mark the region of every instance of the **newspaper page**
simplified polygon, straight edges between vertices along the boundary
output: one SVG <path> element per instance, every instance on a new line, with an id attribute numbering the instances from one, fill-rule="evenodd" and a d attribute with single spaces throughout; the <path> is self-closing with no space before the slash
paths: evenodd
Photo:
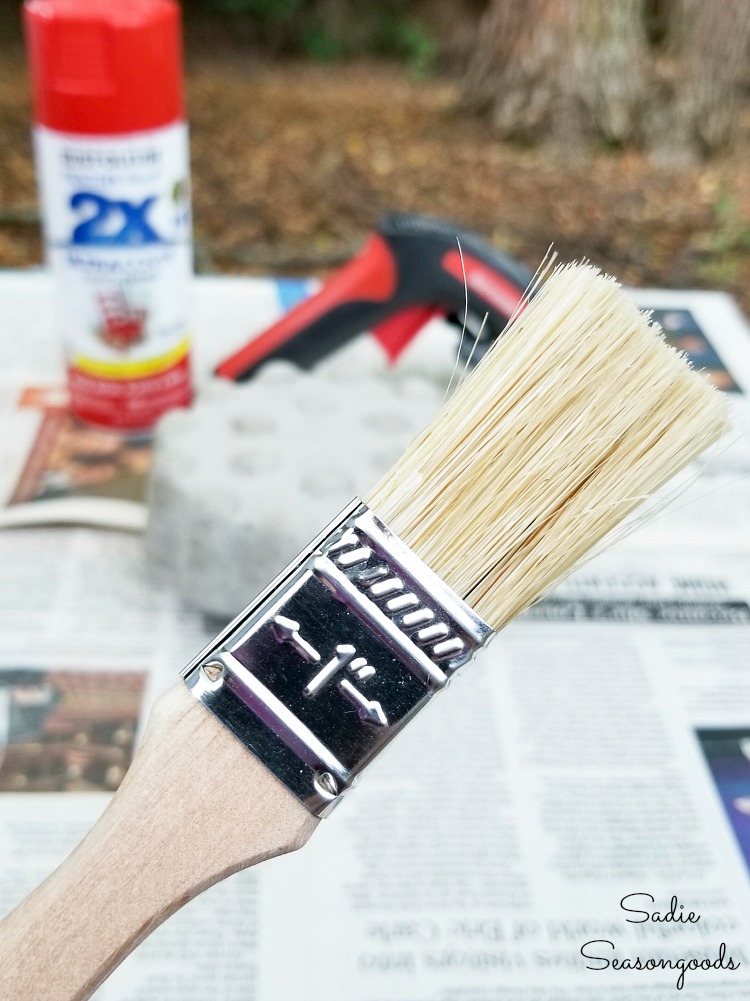
<path id="1" fill-rule="evenodd" d="M 700 338 L 715 352 L 736 416 L 738 435 L 698 470 L 678 506 L 589 564 L 510 626 L 388 749 L 302 851 L 233 877 L 194 900 L 154 933 L 95 994 L 98 1001 L 661 1001 L 673 997 L 734 1000 L 750 996 L 750 567 L 746 393 L 750 387 L 750 335 L 730 299 L 715 294 L 653 293 L 648 306 L 690 314 Z M 60 861 L 94 822 L 127 769 L 153 697 L 173 683 L 178 670 L 209 639 L 213 628 L 151 580 L 139 533 L 83 528 L 8 528 L 0 536 L 0 912 L 8 911 Z M 209 280 L 205 312 L 228 318 L 256 283 Z M 201 348 L 206 368 L 221 352 L 213 345 Z M 44 386 L 29 366 L 17 382 Z"/>

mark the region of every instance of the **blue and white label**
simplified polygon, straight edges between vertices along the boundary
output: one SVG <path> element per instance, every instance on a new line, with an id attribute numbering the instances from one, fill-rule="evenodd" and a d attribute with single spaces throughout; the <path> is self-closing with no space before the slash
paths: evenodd
<path id="1" fill-rule="evenodd" d="M 145 362 L 172 353 L 187 337 L 192 260 L 187 128 L 181 123 L 134 135 L 108 137 L 69 135 L 38 126 L 35 132 L 36 156 L 48 262 L 55 274 L 58 286 L 61 322 L 69 360 L 102 363 L 107 366 Z"/>

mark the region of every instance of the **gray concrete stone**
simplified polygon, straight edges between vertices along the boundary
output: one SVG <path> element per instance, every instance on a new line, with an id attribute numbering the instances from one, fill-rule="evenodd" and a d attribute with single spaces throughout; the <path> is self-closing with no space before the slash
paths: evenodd
<path id="1" fill-rule="evenodd" d="M 175 586 L 188 603 L 211 615 L 230 616 L 241 610 L 356 494 L 366 493 L 398 458 L 411 439 L 429 422 L 442 401 L 452 368 L 457 337 L 438 325 L 413 343 L 395 368 L 389 369 L 372 337 L 360 338 L 307 374 L 284 362 L 270 362 L 248 383 L 236 385 L 217 379 L 203 387 L 199 401 L 190 409 L 173 411 L 158 426 L 150 492 L 150 509 L 147 543 L 150 560 L 163 580 Z"/>

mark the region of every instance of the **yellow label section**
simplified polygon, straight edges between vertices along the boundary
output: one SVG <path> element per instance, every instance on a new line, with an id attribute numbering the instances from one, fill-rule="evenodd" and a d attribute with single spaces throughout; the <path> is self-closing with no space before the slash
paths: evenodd
<path id="1" fill-rule="evenodd" d="M 91 375 L 114 380 L 127 380 L 155 375 L 172 367 L 180 362 L 187 356 L 190 346 L 190 338 L 185 338 L 171 351 L 166 354 L 151 358 L 134 361 L 105 361 L 79 356 L 72 357 L 72 366 L 82 372 Z"/>

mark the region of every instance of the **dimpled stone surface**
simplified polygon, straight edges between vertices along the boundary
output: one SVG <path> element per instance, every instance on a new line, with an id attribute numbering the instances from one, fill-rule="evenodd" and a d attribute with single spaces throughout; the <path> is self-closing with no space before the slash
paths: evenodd
<path id="1" fill-rule="evenodd" d="M 213 616 L 231 616 L 239 611 L 356 495 L 367 493 L 438 410 L 452 371 L 457 336 L 436 323 L 410 346 L 394 368 L 388 368 L 374 339 L 363 336 L 307 373 L 286 362 L 268 362 L 251 381 L 237 385 L 217 379 L 205 386 L 192 409 L 169 412 L 158 426 L 150 491 L 147 542 L 150 561 L 163 582 L 174 585 L 187 603 Z"/>

